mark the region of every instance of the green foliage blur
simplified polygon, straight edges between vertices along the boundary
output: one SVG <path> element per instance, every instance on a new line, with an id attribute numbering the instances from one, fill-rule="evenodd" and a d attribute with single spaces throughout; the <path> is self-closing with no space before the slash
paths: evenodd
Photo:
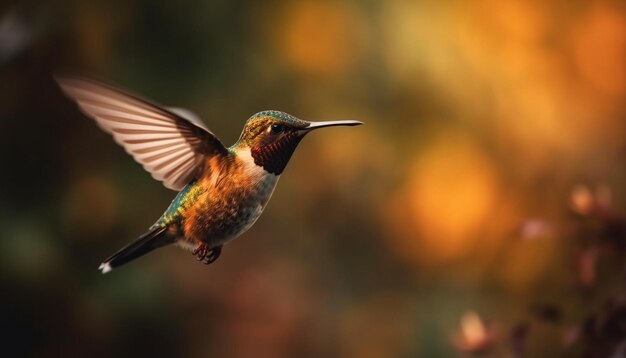
<path id="1" fill-rule="evenodd" d="M 626 348 L 623 318 L 626 176 L 626 10 L 620 1 L 404 1 L 227 0 L 40 1 L 0 3 L 0 285 L 1 337 L 3 356 L 350 357 L 552 356 L 592 354 L 589 346 L 603 347 L 604 357 Z M 162 104 L 190 108 L 227 144 L 235 142 L 247 117 L 259 111 L 275 108 L 308 120 L 358 119 L 366 126 L 319 131 L 305 138 L 292 158 L 265 213 L 250 231 L 226 246 L 220 260 L 207 268 L 181 249 L 164 248 L 103 276 L 96 268 L 103 259 L 139 235 L 158 218 L 176 194 L 155 181 L 67 98 L 53 81 L 54 72 L 70 70 L 106 80 Z"/>

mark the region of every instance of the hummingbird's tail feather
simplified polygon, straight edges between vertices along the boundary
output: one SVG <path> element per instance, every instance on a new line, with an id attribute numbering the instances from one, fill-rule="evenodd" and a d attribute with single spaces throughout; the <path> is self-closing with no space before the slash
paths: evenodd
<path id="1" fill-rule="evenodd" d="M 152 228 L 134 241 L 127 245 L 105 260 L 99 267 L 103 274 L 108 272 L 117 267 L 146 254 L 151 251 L 157 248 L 173 243 L 175 241 L 166 235 L 166 227 L 157 226 Z"/>

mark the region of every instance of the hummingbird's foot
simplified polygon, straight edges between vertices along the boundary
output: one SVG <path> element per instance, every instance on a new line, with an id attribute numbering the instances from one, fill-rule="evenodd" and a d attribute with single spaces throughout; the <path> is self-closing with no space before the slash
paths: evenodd
<path id="1" fill-rule="evenodd" d="M 203 242 L 201 242 L 196 249 L 192 251 L 193 255 L 197 256 L 198 261 L 203 261 L 208 254 L 211 249 L 210 249 L 209 245 Z"/>
<path id="2" fill-rule="evenodd" d="M 222 247 L 221 245 L 216 247 L 211 248 L 207 243 L 202 242 L 196 249 L 192 251 L 192 254 L 196 256 L 198 260 L 208 265 L 214 262 L 220 256 Z"/>
<path id="3" fill-rule="evenodd" d="M 222 249 L 222 245 L 219 246 L 215 247 L 214 247 L 210 250 L 204 262 L 207 266 L 208 265 L 212 263 L 218 259 L 221 254 Z"/>

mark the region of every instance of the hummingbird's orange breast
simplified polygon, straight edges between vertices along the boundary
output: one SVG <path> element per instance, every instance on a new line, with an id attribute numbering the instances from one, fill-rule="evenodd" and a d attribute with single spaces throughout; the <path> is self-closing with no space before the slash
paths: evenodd
<path id="1" fill-rule="evenodd" d="M 268 173 L 260 167 L 255 165 L 248 150 L 235 155 L 227 157 L 213 157 L 207 160 L 204 174 L 199 182 L 201 192 L 196 200 L 183 214 L 182 229 L 185 240 L 195 244 L 200 241 L 215 245 L 220 245 L 238 236 L 250 228 L 260 215 L 271 196 L 278 179 L 276 175 Z"/>

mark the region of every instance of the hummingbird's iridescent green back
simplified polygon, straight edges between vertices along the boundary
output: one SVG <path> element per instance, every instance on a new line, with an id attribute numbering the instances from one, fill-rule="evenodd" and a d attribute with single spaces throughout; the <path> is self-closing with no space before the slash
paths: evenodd
<path id="1" fill-rule="evenodd" d="M 197 199 L 205 190 L 198 182 L 198 180 L 194 180 L 186 185 L 176 196 L 168 208 L 158 221 L 155 224 L 155 226 L 167 226 L 172 223 L 180 220 L 185 210 L 194 204 Z"/>

